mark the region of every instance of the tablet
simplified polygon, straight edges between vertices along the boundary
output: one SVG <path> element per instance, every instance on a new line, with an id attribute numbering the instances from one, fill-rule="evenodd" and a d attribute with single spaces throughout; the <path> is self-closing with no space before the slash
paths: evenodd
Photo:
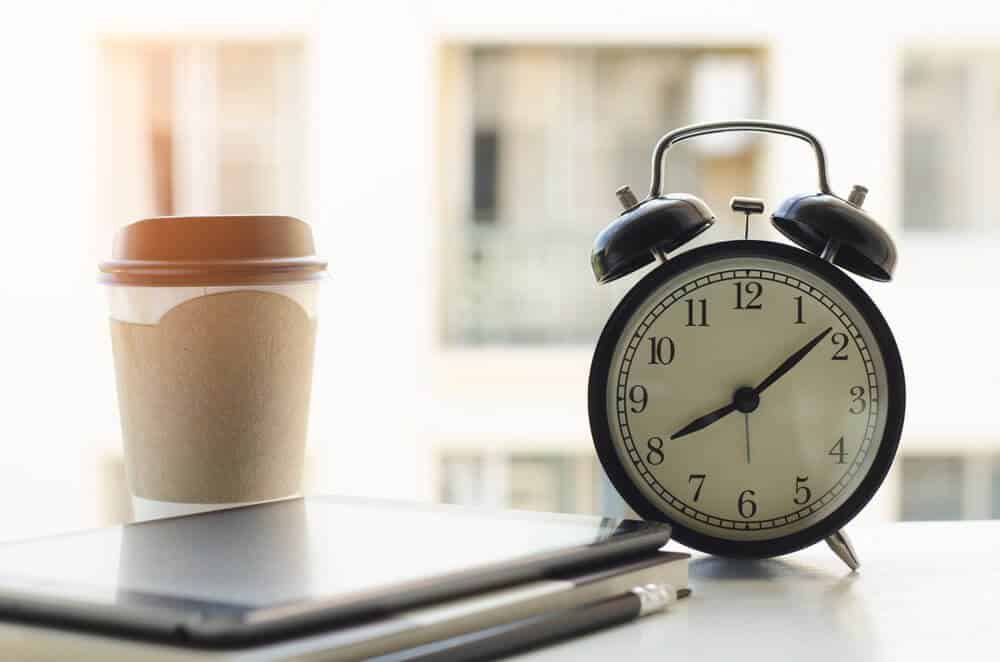
<path id="1" fill-rule="evenodd" d="M 0 618 L 106 632 L 197 646 L 237 646 L 273 640 L 317 630 L 348 626 L 408 609 L 522 582 L 537 580 L 654 551 L 668 542 L 670 530 L 665 524 L 583 516 L 486 510 L 331 497 L 287 500 L 0 545 Z"/>

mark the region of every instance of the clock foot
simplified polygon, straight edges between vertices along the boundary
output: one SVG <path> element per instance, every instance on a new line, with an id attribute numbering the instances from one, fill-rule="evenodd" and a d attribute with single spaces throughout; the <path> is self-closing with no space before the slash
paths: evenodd
<path id="1" fill-rule="evenodd" d="M 849 567 L 852 572 L 857 570 L 860 566 L 860 562 L 845 530 L 841 529 L 829 537 L 824 540 L 837 556 Z"/>

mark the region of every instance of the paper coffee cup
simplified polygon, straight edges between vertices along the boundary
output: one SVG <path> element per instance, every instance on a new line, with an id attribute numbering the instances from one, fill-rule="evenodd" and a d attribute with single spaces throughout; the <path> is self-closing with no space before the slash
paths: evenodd
<path id="1" fill-rule="evenodd" d="M 143 519 L 281 498 L 298 493 L 301 489 L 316 329 L 316 298 L 326 263 L 316 257 L 310 226 L 297 219 L 279 216 L 154 217 L 128 225 L 117 234 L 112 258 L 100 265 L 101 281 L 109 287 L 110 319 L 127 478 L 136 518 Z"/>

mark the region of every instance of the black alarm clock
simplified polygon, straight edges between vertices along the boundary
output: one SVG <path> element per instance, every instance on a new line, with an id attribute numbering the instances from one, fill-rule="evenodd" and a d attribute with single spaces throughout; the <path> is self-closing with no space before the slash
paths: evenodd
<path id="1" fill-rule="evenodd" d="M 671 523 L 677 541 L 704 552 L 733 557 L 767 557 L 791 552 L 825 539 L 852 570 L 860 565 L 843 527 L 869 502 L 885 478 L 896 453 L 904 420 L 905 388 L 902 364 L 893 334 L 876 305 L 846 272 L 878 281 L 891 280 L 897 254 L 890 236 L 862 209 L 866 189 L 857 185 L 846 200 L 831 193 L 823 148 L 814 135 L 793 126 L 750 120 L 693 125 L 667 133 L 654 147 L 650 193 L 642 202 L 625 186 L 617 192 L 625 211 L 596 237 L 590 264 L 599 283 L 611 282 L 657 260 L 661 263 L 628 291 L 607 322 L 597 344 L 589 377 L 589 416 L 593 439 L 604 470 L 625 501 L 642 517 Z M 744 239 L 710 244 L 671 257 L 671 253 L 714 224 L 713 212 L 693 194 L 661 194 L 663 158 L 670 146 L 689 138 L 725 131 L 773 132 L 807 141 L 816 153 L 819 191 L 787 198 L 771 216 L 772 225 L 795 245 L 748 239 L 750 216 L 765 210 L 759 199 L 736 197 L 730 206 L 747 217 Z"/>

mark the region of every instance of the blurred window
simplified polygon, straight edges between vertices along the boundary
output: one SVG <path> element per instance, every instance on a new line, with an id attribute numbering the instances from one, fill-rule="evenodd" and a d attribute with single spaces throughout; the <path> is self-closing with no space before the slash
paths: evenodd
<path id="1" fill-rule="evenodd" d="M 516 456 L 510 459 L 508 497 L 508 501 L 513 508 L 522 509 L 559 512 L 578 512 L 583 504 L 578 503 L 575 492 L 574 462 L 571 456 L 549 455 L 545 456 Z"/>
<path id="2" fill-rule="evenodd" d="M 517 509 L 556 512 L 587 513 L 600 513 L 599 469 L 595 458 L 588 454 L 566 453 L 483 453 L 479 454 L 457 453 L 443 453 L 439 462 L 441 476 L 440 493 L 442 502 L 469 505 L 491 505 Z"/>
<path id="3" fill-rule="evenodd" d="M 102 214 L 108 235 L 123 224 L 145 216 L 183 214 L 270 213 L 301 214 L 305 207 L 303 182 L 305 178 L 303 45 L 295 40 L 154 43 L 125 41 L 107 42 L 102 49 L 104 80 L 101 98 L 105 109 L 101 121 L 102 154 L 108 159 L 110 189 L 101 196 L 107 212 Z"/>
<path id="4" fill-rule="evenodd" d="M 476 130 L 474 137 L 473 152 L 473 220 L 482 223 L 490 223 L 496 221 L 497 213 L 498 164 L 499 138 L 498 132 L 494 129 L 481 128 Z"/>
<path id="5" fill-rule="evenodd" d="M 902 457 L 902 507 L 900 520 L 954 520 L 963 518 L 963 505 L 962 501 L 964 482 L 963 462 L 961 457 Z"/>
<path id="6" fill-rule="evenodd" d="M 908 51 L 904 58 L 902 85 L 903 189 L 903 224 L 906 229 L 940 231 L 968 231 L 997 226 L 1000 221 L 1000 211 L 993 199 L 995 184 L 1000 172 L 1000 52 Z"/>
<path id="7" fill-rule="evenodd" d="M 1000 457 L 994 460 L 992 468 L 991 492 L 990 517 L 993 519 L 1000 519 Z"/>
<path id="8" fill-rule="evenodd" d="M 469 505 L 485 505 L 486 495 L 483 488 L 485 478 L 484 473 L 484 458 L 473 455 L 453 455 L 443 457 L 440 462 L 441 476 L 441 500 L 446 503 Z"/>
<path id="9" fill-rule="evenodd" d="M 616 301 L 634 278 L 603 288 L 595 287 L 589 268 L 589 251 L 596 232 L 620 213 L 613 191 L 626 182 L 641 196 L 648 186 L 650 152 L 655 142 L 665 131 L 698 118 L 754 115 L 761 106 L 759 52 L 727 50 L 544 47 L 528 46 L 503 48 L 458 48 L 446 51 L 443 80 L 445 219 L 444 337 L 450 345 L 582 343 L 592 341 Z M 758 157 L 755 139 L 725 135 L 718 140 L 694 141 L 671 151 L 668 186 L 672 190 L 698 191 L 736 234 L 736 219 L 725 212 L 730 195 L 753 193 Z"/>

